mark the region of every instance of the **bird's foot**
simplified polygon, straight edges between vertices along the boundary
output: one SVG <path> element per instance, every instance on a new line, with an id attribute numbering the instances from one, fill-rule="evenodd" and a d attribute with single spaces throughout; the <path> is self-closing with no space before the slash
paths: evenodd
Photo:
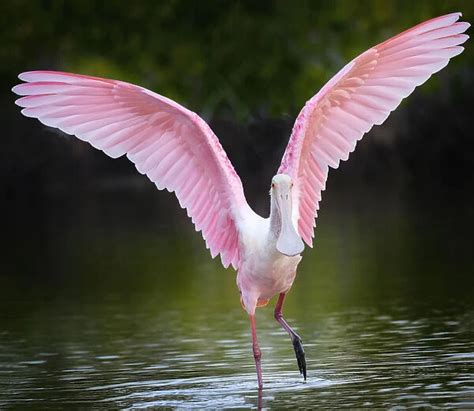
<path id="1" fill-rule="evenodd" d="M 306 368 L 306 364 L 305 355 L 303 347 L 301 338 L 299 336 L 295 336 L 292 340 L 293 345 L 300 373 L 301 374 L 303 375 L 305 382 L 306 380 L 307 373 Z"/>

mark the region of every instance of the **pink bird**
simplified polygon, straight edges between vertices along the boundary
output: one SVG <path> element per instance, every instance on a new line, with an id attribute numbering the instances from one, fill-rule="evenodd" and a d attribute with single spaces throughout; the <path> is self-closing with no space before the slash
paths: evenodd
<path id="1" fill-rule="evenodd" d="M 301 338 L 282 317 L 282 307 L 286 295 L 292 286 L 305 244 L 311 247 L 317 212 L 326 181 L 329 167 L 337 168 L 341 160 L 347 160 L 359 140 L 375 125 L 381 124 L 403 99 L 432 75 L 447 65 L 450 59 L 464 51 L 461 46 L 469 37 L 464 33 L 470 25 L 465 22 L 457 22 L 462 13 L 453 13 L 424 22 L 366 51 L 343 67 L 321 90 L 306 103 L 297 118 L 278 172 L 272 179 L 270 191 L 271 210 L 268 219 L 257 215 L 247 203 L 241 182 L 218 139 L 206 123 L 198 115 L 169 99 L 144 88 L 120 81 L 54 71 L 33 71 L 20 74 L 19 78 L 25 82 L 14 87 L 13 91 L 22 97 L 16 101 L 25 116 L 39 119 L 43 124 L 57 128 L 91 144 L 113 158 L 125 155 L 134 163 L 139 172 L 146 175 L 160 190 L 165 189 L 176 194 L 179 202 L 202 235 L 213 258 L 219 254 L 225 268 L 232 265 L 237 272 L 237 284 L 241 294 L 241 302 L 250 317 L 254 356 L 259 389 L 263 388 L 260 350 L 257 340 L 255 313 L 257 307 L 265 306 L 274 295 L 279 295 L 274 314 L 275 318 L 291 337 L 300 373 L 306 378 L 306 362 Z"/>

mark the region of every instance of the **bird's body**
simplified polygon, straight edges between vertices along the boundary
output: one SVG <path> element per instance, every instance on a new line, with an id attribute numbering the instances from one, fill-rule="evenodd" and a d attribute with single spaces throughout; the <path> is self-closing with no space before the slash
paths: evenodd
<path id="1" fill-rule="evenodd" d="M 293 283 L 305 244 L 312 246 L 316 218 L 329 167 L 337 168 L 341 160 L 347 160 L 357 143 L 374 125 L 381 124 L 403 99 L 433 74 L 447 65 L 450 59 L 464 51 L 461 45 L 469 38 L 464 33 L 470 24 L 458 21 L 461 13 L 452 13 L 420 24 L 366 51 L 342 68 L 321 90 L 308 101 L 297 117 L 289 142 L 277 174 L 273 177 L 270 190 L 271 211 L 268 218 L 259 217 L 247 204 L 240 179 L 214 133 L 200 117 L 172 100 L 138 86 L 119 81 L 75 74 L 51 71 L 24 72 L 18 77 L 26 83 L 15 86 L 12 91 L 22 96 L 17 102 L 25 116 L 37 118 L 44 124 L 58 128 L 87 142 L 114 158 L 126 155 L 157 187 L 175 193 L 181 206 L 186 209 L 197 230 L 201 232 L 213 258 L 219 253 L 224 267 L 231 265 L 237 270 L 237 284 L 240 290 L 242 303 L 251 320 L 253 347 L 259 387 L 262 388 L 261 353 L 256 339 L 255 307 L 264 305 L 275 295 L 280 295 L 275 310 L 275 318 L 291 337 L 300 371 L 306 379 L 306 365 L 301 339 L 282 317 L 282 307 L 285 296 Z"/>
<path id="2" fill-rule="evenodd" d="M 269 218 L 262 218 L 251 210 L 239 225 L 240 237 L 241 261 L 237 276 L 237 283 L 242 296 L 242 305 L 250 315 L 254 314 L 256 306 L 263 306 L 276 294 L 286 293 L 292 286 L 296 273 L 297 266 L 301 260 L 300 254 L 303 250 L 304 246 L 294 227 L 293 218 L 291 192 L 293 184 L 290 177 L 280 173 L 272 179 L 270 194 L 271 201 Z"/>
<path id="3" fill-rule="evenodd" d="M 302 259 L 301 255 L 287 256 L 277 251 L 276 244 L 278 239 L 279 221 L 272 221 L 271 217 L 265 219 L 257 215 L 245 222 L 242 232 L 242 260 L 237 276 L 237 284 L 242 296 L 242 304 L 249 314 L 254 314 L 256 306 L 263 306 L 275 295 L 287 292 L 292 286 L 296 273 L 297 266 Z"/>

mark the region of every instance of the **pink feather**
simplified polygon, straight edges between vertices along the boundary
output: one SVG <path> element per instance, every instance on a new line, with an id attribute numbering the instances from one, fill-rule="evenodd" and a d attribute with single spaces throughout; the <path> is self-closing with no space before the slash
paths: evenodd
<path id="1" fill-rule="evenodd" d="M 23 108 L 22 112 L 25 116 L 37 118 L 46 125 L 56 127 L 89 143 L 114 158 L 126 154 L 140 172 L 147 175 L 159 188 L 174 191 L 181 205 L 186 207 L 188 214 L 202 233 L 213 257 L 220 253 L 225 267 L 231 264 L 238 270 L 240 262 L 238 243 L 239 234 L 237 223 L 249 209 L 243 191 L 241 182 L 217 138 L 205 122 L 199 116 L 167 98 L 140 87 L 124 82 L 68 73 L 49 71 L 33 71 L 20 74 L 19 78 L 25 82 L 14 87 L 13 91 L 22 97 L 15 102 Z M 227 233 L 223 237 L 218 233 Z"/>
<path id="2" fill-rule="evenodd" d="M 308 101 L 297 117 L 288 146 L 285 152 L 278 172 L 290 175 L 295 186 L 293 193 L 296 209 L 294 217 L 298 223 L 299 233 L 307 244 L 312 246 L 313 229 L 321 193 L 324 189 L 327 176 L 327 167 L 337 168 L 341 160 L 346 160 L 355 147 L 356 142 L 375 125 L 382 124 L 391 112 L 419 85 L 423 83 L 434 73 L 446 66 L 450 59 L 464 51 L 461 45 L 469 38 L 464 33 L 470 25 L 464 22 L 457 22 L 462 13 L 452 13 L 420 24 L 366 51 L 345 66 L 314 96 Z"/>

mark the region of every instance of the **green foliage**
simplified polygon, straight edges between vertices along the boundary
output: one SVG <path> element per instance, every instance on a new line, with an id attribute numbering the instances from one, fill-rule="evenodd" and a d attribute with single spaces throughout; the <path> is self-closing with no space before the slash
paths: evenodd
<path id="1" fill-rule="evenodd" d="M 200 2 L 181 0 L 155 1 L 29 0 L 4 0 L 0 6 L 0 14 L 3 21 L 0 27 L 0 74 L 5 88 L 13 83 L 16 73 L 30 69 L 59 69 L 121 79 L 140 84 L 178 101 L 207 116 L 229 113 L 241 119 L 255 113 L 265 113 L 279 116 L 286 113 L 295 115 L 302 105 L 345 63 L 370 46 L 421 21 L 447 12 L 462 11 L 466 20 L 471 20 L 474 15 L 474 1 L 343 1 L 208 1 Z M 472 64 L 474 54 L 468 50 L 460 61 L 461 65 Z"/>

